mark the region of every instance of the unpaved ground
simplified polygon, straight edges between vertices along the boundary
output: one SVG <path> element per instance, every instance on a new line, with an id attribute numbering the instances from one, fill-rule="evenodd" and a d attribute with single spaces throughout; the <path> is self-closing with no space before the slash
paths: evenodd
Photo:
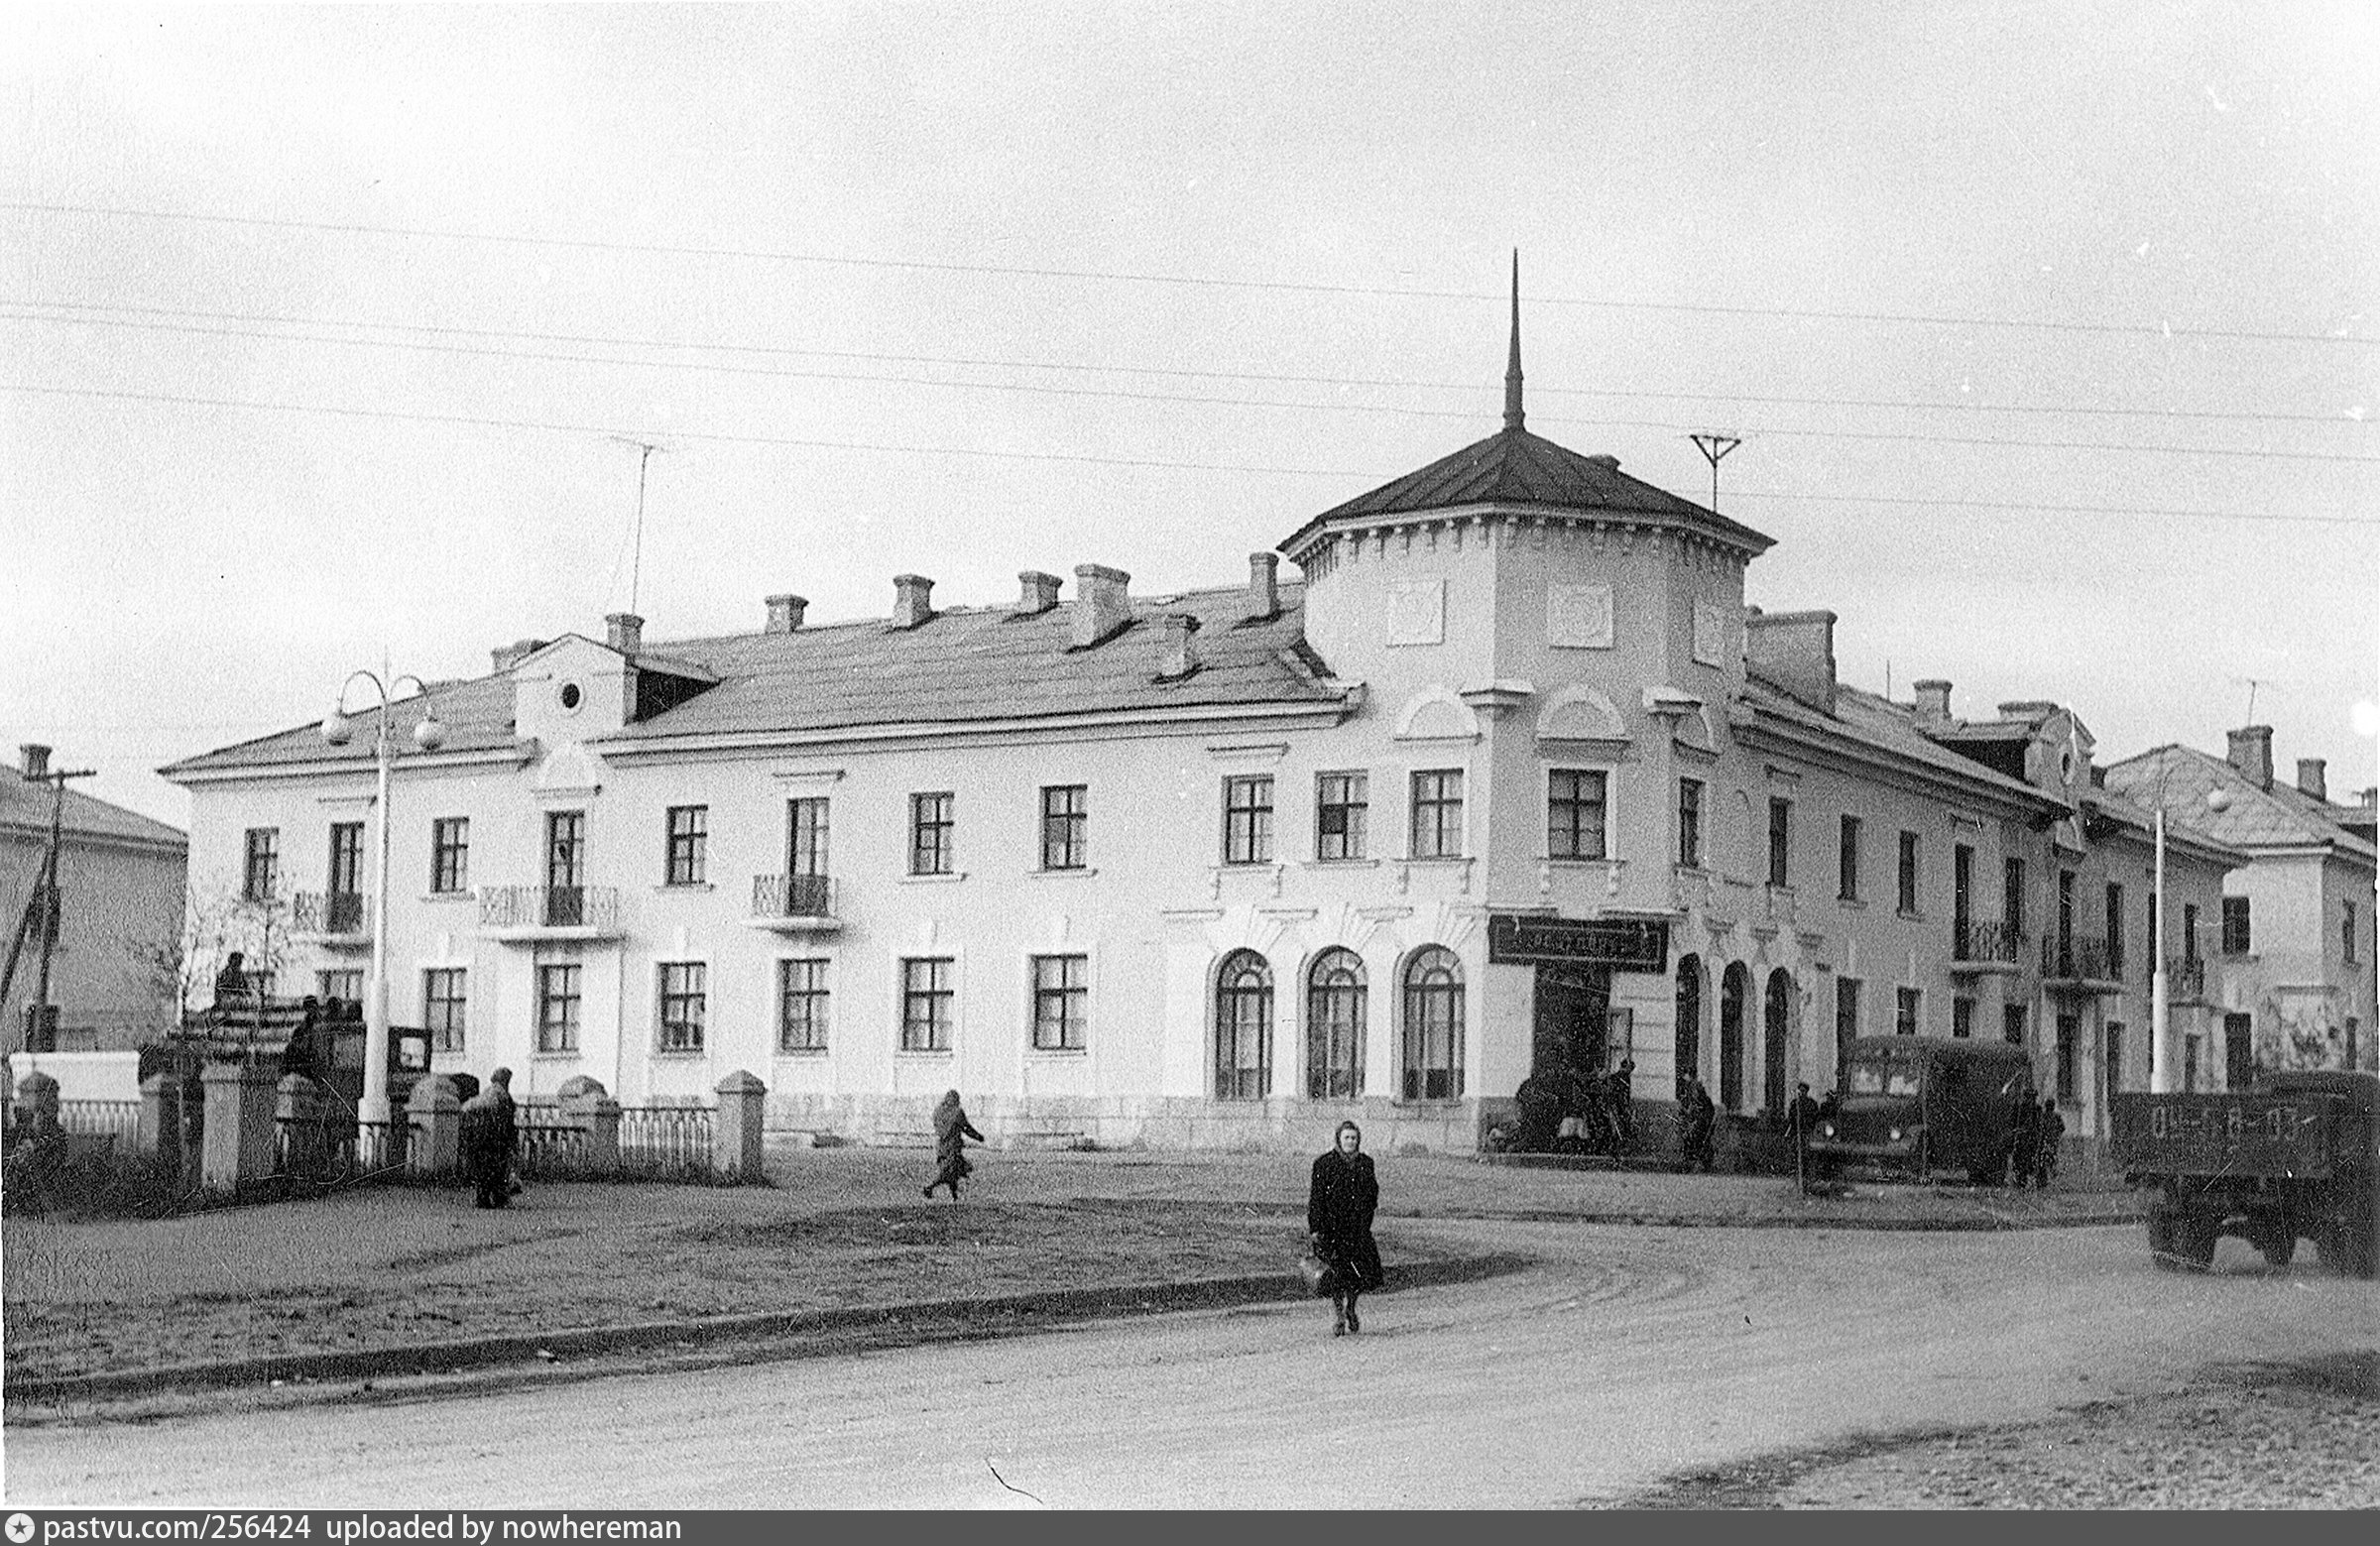
<path id="1" fill-rule="evenodd" d="M 2042 1421 L 1970 1430 L 1861 1438 L 1824 1448 L 1687 1474 L 1621 1501 L 1631 1507 L 1741 1508 L 2370 1509 L 2380 1506 L 2380 1355 L 2369 1350 L 2309 1360 L 2212 1367 L 2186 1386 L 2161 1394 L 2083 1404 Z"/>

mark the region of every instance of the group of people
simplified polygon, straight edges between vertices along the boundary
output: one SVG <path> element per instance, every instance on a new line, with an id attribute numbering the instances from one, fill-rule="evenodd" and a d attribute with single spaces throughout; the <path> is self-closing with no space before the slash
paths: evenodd
<path id="1" fill-rule="evenodd" d="M 1632 1150 L 1636 1142 L 1633 1095 L 1634 1061 L 1624 1058 L 1613 1071 L 1598 1077 L 1567 1063 L 1531 1073 L 1515 1094 L 1520 1116 L 1514 1146 L 1526 1152 L 1600 1152 L 1616 1157 Z"/>
<path id="2" fill-rule="evenodd" d="M 2010 1183 L 2020 1189 L 2030 1185 L 2047 1190 L 2056 1173 L 2066 1126 L 2053 1098 L 2045 1097 L 2036 1108 L 2028 1098 L 2018 1109 L 2010 1170 Z"/>

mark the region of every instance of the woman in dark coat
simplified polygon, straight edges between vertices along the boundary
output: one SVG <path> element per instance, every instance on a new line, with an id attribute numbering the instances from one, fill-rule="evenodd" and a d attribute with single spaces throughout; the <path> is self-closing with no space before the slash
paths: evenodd
<path id="1" fill-rule="evenodd" d="M 1335 1336 L 1361 1332 L 1358 1295 L 1380 1287 L 1385 1278 L 1371 1227 L 1378 1200 L 1378 1188 L 1372 1159 L 1361 1151 L 1361 1129 L 1350 1120 L 1338 1126 L 1333 1149 L 1319 1156 L 1312 1166 L 1308 1218 L 1314 1252 L 1333 1267 L 1337 1286 L 1333 1295 Z"/>
<path id="2" fill-rule="evenodd" d="M 970 1137 L 981 1143 L 985 1136 L 973 1128 L 964 1111 L 958 1091 L 947 1091 L 932 1115 L 936 1143 L 937 1173 L 921 1192 L 929 1200 L 937 1187 L 947 1185 L 953 1202 L 959 1198 L 959 1182 L 972 1172 L 973 1167 L 964 1154 L 964 1139 Z"/>

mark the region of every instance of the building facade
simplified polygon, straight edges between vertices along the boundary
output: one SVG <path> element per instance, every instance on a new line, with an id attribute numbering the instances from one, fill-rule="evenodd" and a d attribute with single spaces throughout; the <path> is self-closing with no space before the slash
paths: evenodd
<path id="1" fill-rule="evenodd" d="M 15 769 L 0 769 L 0 924 L 18 941 L 16 972 L 0 1007 L 12 1050 L 28 1047 L 28 1009 L 38 1001 L 43 934 L 50 935 L 49 998 L 57 1021 L 54 1033 L 35 1035 L 35 1050 L 109 1051 L 130 1049 L 160 1034 L 173 1014 L 172 961 L 183 925 L 187 842 L 181 831 L 67 787 L 56 811 L 61 836 L 54 906 L 36 901 L 51 838 L 57 786 L 49 782 L 51 748 L 27 744 Z"/>
<path id="2" fill-rule="evenodd" d="M 1780 1111 L 1797 1081 L 1826 1089 L 1851 1033 L 2005 1036 L 2035 1048 L 2044 1086 L 2074 1093 L 2080 1130 L 2096 1131 L 2106 1079 L 2146 1082 L 2146 1019 L 2077 944 L 2078 896 L 2117 883 L 2139 889 L 2099 920 L 2144 929 L 2138 814 L 2090 783 L 2086 736 L 2062 709 L 1961 743 L 1948 716 L 1837 682 L 1830 614 L 1747 609 L 1743 576 L 1769 537 L 1525 430 L 1515 328 L 1502 430 L 1304 524 L 1231 588 L 1139 598 L 1120 570 L 1081 564 L 1070 600 L 1052 575 L 1026 570 L 1013 604 L 938 611 L 929 579 L 897 576 L 890 619 L 811 627 L 799 596 L 768 597 L 755 632 L 648 646 L 642 620 L 496 651 L 489 673 L 396 705 L 398 742 L 434 714 L 444 744 L 396 759 L 389 917 L 363 902 L 373 757 L 302 728 L 167 769 L 192 794 L 195 869 L 253 875 L 259 856 L 322 883 L 298 943 L 309 988 L 357 992 L 373 929 L 387 929 L 395 1020 L 428 1026 L 440 1068 L 514 1067 L 531 1098 L 589 1074 L 625 1101 L 697 1100 L 737 1067 L 768 1083 L 772 1126 L 869 1139 L 915 1129 L 932 1098 L 955 1086 L 997 1136 L 1178 1146 L 1313 1143 L 1345 1115 L 1365 1121 L 1375 1144 L 1475 1149 L 1533 1069 L 1633 1064 L 1638 1099 L 1663 1104 L 1689 1075 L 1747 1123 Z M 2226 851 L 2199 842 L 2168 882 L 2212 916 Z"/>
<path id="3" fill-rule="evenodd" d="M 2270 727 L 2248 726 L 2230 732 L 2224 759 L 2177 745 L 2162 746 L 2109 768 L 2109 785 L 2245 855 L 2245 863 L 2227 877 L 2219 916 L 2208 916 L 2202 948 L 2221 957 L 2219 1053 L 2233 1084 L 2261 1069 L 2375 1068 L 2375 1003 L 2380 972 L 2374 957 L 2375 855 L 2373 790 L 2365 789 L 2357 805 L 2338 805 L 2328 799 L 2323 762 L 2301 760 L 2294 784 L 2275 779 Z M 2219 811 L 2208 796 L 2218 789 L 2224 797 Z"/>

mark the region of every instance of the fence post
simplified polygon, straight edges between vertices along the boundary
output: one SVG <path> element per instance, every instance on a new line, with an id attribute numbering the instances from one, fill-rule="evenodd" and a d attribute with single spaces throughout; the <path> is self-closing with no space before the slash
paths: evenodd
<path id="1" fill-rule="evenodd" d="M 759 1179 L 762 1174 L 762 1126 L 766 1086 L 750 1072 L 739 1070 L 729 1075 L 716 1086 L 719 1103 L 715 1121 L 713 1167 L 715 1174 L 725 1180 Z"/>
<path id="2" fill-rule="evenodd" d="M 181 1124 L 179 1118 L 180 1088 L 178 1079 L 169 1072 L 152 1073 L 140 1083 L 141 1107 L 135 1141 L 136 1151 L 143 1156 L 165 1163 L 178 1163 Z"/>
<path id="3" fill-rule="evenodd" d="M 583 1074 L 564 1081 L 556 1092 L 562 1116 L 586 1133 L 585 1169 L 592 1175 L 611 1175 L 620 1169 L 619 1136 L 621 1122 L 620 1105 L 609 1096 L 602 1082 Z"/>
<path id="4" fill-rule="evenodd" d="M 275 1142 L 276 1081 L 271 1069 L 248 1063 L 211 1063 L 203 1070 L 204 1112 L 200 1171 L 203 1184 L 210 1189 L 235 1192 L 272 1173 Z"/>
<path id="5" fill-rule="evenodd" d="M 409 1097 L 406 1110 L 412 1137 L 408 1150 L 409 1173 L 423 1177 L 449 1177 L 459 1169 L 460 1102 L 450 1081 L 442 1075 L 419 1079 Z"/>

